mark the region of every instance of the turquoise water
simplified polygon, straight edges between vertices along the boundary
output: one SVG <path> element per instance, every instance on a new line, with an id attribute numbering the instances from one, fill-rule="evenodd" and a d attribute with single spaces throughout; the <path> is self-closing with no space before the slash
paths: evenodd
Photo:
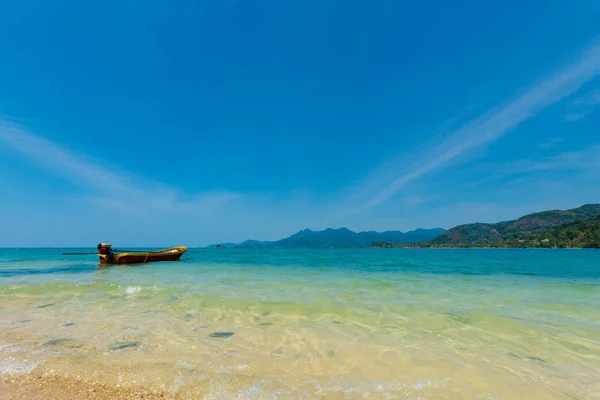
<path id="1" fill-rule="evenodd" d="M 59 256 L 69 249 L 0 249 L 0 370 L 6 374 L 46 372 L 122 385 L 140 385 L 205 399 L 330 399 L 379 398 L 450 399 L 600 399 L 600 252 L 592 250 L 420 249 L 298 250 L 189 249 L 180 262 L 101 267 L 94 256 Z"/>

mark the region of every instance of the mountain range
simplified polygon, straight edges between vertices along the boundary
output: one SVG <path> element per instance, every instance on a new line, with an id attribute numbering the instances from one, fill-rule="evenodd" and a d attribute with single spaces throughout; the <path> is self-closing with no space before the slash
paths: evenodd
<path id="1" fill-rule="evenodd" d="M 585 221 L 600 216 L 600 204 L 587 204 L 577 208 L 566 210 L 552 210 L 526 215 L 515 220 L 493 223 L 477 223 L 460 225 L 450 229 L 434 239 L 415 244 L 409 247 L 519 247 L 519 243 L 530 243 L 531 241 L 548 239 L 542 233 L 557 228 L 556 235 L 560 235 L 561 229 L 567 231 L 574 229 L 592 229 L 591 226 L 575 224 L 581 221 Z M 370 247 L 394 247 L 394 244 L 386 243 L 373 243 Z M 406 247 L 401 244 L 397 243 L 401 247 Z M 592 235 L 597 233 L 592 230 Z"/>
<path id="2" fill-rule="evenodd" d="M 264 241 L 248 240 L 238 244 L 232 243 L 225 243 L 208 246 L 210 248 L 214 248 L 220 246 L 228 248 L 345 248 L 355 248 L 368 247 L 372 242 L 383 241 L 404 244 L 421 242 L 430 240 L 446 232 L 443 228 L 425 229 L 419 229 L 407 232 L 397 231 L 392 231 L 378 232 L 374 231 L 360 232 L 354 232 L 346 228 L 333 229 L 329 228 L 321 231 L 315 231 L 308 229 L 301 230 L 295 234 L 283 239 L 275 241 Z"/>
<path id="3" fill-rule="evenodd" d="M 492 223 L 476 223 L 460 225 L 446 231 L 442 228 L 428 229 L 419 229 L 407 232 L 397 231 L 375 232 L 377 231 L 355 232 L 345 228 L 316 231 L 304 229 L 286 238 L 275 241 L 264 241 L 248 240 L 241 243 L 224 243 L 207 247 L 212 248 L 218 247 L 235 248 L 357 248 L 368 247 L 550 247 L 596 247 L 600 233 L 600 204 L 587 204 L 580 207 L 566 210 L 551 210 L 526 215 L 514 220 Z"/>

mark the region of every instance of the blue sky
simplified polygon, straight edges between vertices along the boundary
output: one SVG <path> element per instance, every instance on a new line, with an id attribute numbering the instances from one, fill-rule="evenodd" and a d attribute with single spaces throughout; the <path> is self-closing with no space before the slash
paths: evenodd
<path id="1" fill-rule="evenodd" d="M 477 221 L 494 222 L 545 209 L 568 208 L 600 201 L 600 4 L 597 0 L 563 1 L 448 2 L 386 1 L 223 2 L 181 1 L 0 1 L 0 217 L 5 228 L 0 231 L 0 246 L 92 246 L 103 240 L 123 245 L 192 246 L 248 239 L 275 240 L 304 228 L 347 227 L 356 231 L 445 227 Z"/>

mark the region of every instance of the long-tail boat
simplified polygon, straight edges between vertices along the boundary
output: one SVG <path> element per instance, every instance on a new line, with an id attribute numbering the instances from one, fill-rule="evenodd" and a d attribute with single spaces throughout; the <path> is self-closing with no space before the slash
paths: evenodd
<path id="1" fill-rule="evenodd" d="M 63 255 L 72 255 L 97 254 L 102 264 L 143 264 L 148 262 L 169 261 L 178 261 L 187 250 L 187 246 L 181 246 L 160 250 L 147 251 L 145 250 L 115 250 L 110 243 L 101 243 L 97 245 L 97 253 L 63 253 Z"/>
<path id="2" fill-rule="evenodd" d="M 100 243 L 98 246 L 98 254 L 101 263 L 114 264 L 127 264 L 142 263 L 164 261 L 178 261 L 188 248 L 186 246 L 182 246 L 160 250 L 152 251 L 132 251 L 124 250 L 117 253 L 113 252 L 109 243 Z"/>

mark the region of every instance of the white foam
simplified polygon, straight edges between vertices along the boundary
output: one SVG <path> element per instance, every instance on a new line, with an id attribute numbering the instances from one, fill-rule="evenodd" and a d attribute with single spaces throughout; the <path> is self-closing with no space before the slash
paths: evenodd
<path id="1" fill-rule="evenodd" d="M 128 286 L 126 289 L 126 293 L 129 295 L 133 295 L 141 291 L 143 289 L 139 286 Z"/>
<path id="2" fill-rule="evenodd" d="M 412 389 L 418 390 L 422 390 L 424 389 L 432 386 L 432 382 L 429 380 L 421 380 L 423 381 L 419 381 L 411 386 Z"/>
<path id="3" fill-rule="evenodd" d="M 179 375 L 174 378 L 173 386 L 172 384 L 171 392 L 172 394 L 176 394 L 184 384 L 184 380 L 182 376 L 180 375 Z"/>
<path id="4" fill-rule="evenodd" d="M 7 357 L 7 358 L 0 360 L 0 374 L 13 375 L 18 375 L 31 373 L 36 368 L 42 363 L 40 362 L 35 362 L 26 360 L 20 361 L 15 360 L 13 357 Z"/>
<path id="5" fill-rule="evenodd" d="M 247 386 L 241 388 L 235 393 L 225 393 L 226 391 L 222 389 L 221 385 L 218 380 L 211 385 L 211 392 L 203 398 L 209 400 L 276 400 L 279 398 L 277 393 L 271 392 L 263 386 L 262 381 L 257 381 Z"/>
<path id="6" fill-rule="evenodd" d="M 7 354 L 11 354 L 18 353 L 26 351 L 27 350 L 19 346 L 13 345 L 0 345 L 0 352 Z"/>
<path id="7" fill-rule="evenodd" d="M 190 369 L 193 368 L 193 365 L 185 361 L 179 361 L 179 360 L 174 363 L 175 367 L 184 368 Z"/>
<path id="8" fill-rule="evenodd" d="M 216 369 L 216 372 L 223 373 L 228 373 L 234 371 L 242 371 L 248 369 L 248 364 L 239 364 L 241 365 L 227 366 L 222 366 Z"/>

